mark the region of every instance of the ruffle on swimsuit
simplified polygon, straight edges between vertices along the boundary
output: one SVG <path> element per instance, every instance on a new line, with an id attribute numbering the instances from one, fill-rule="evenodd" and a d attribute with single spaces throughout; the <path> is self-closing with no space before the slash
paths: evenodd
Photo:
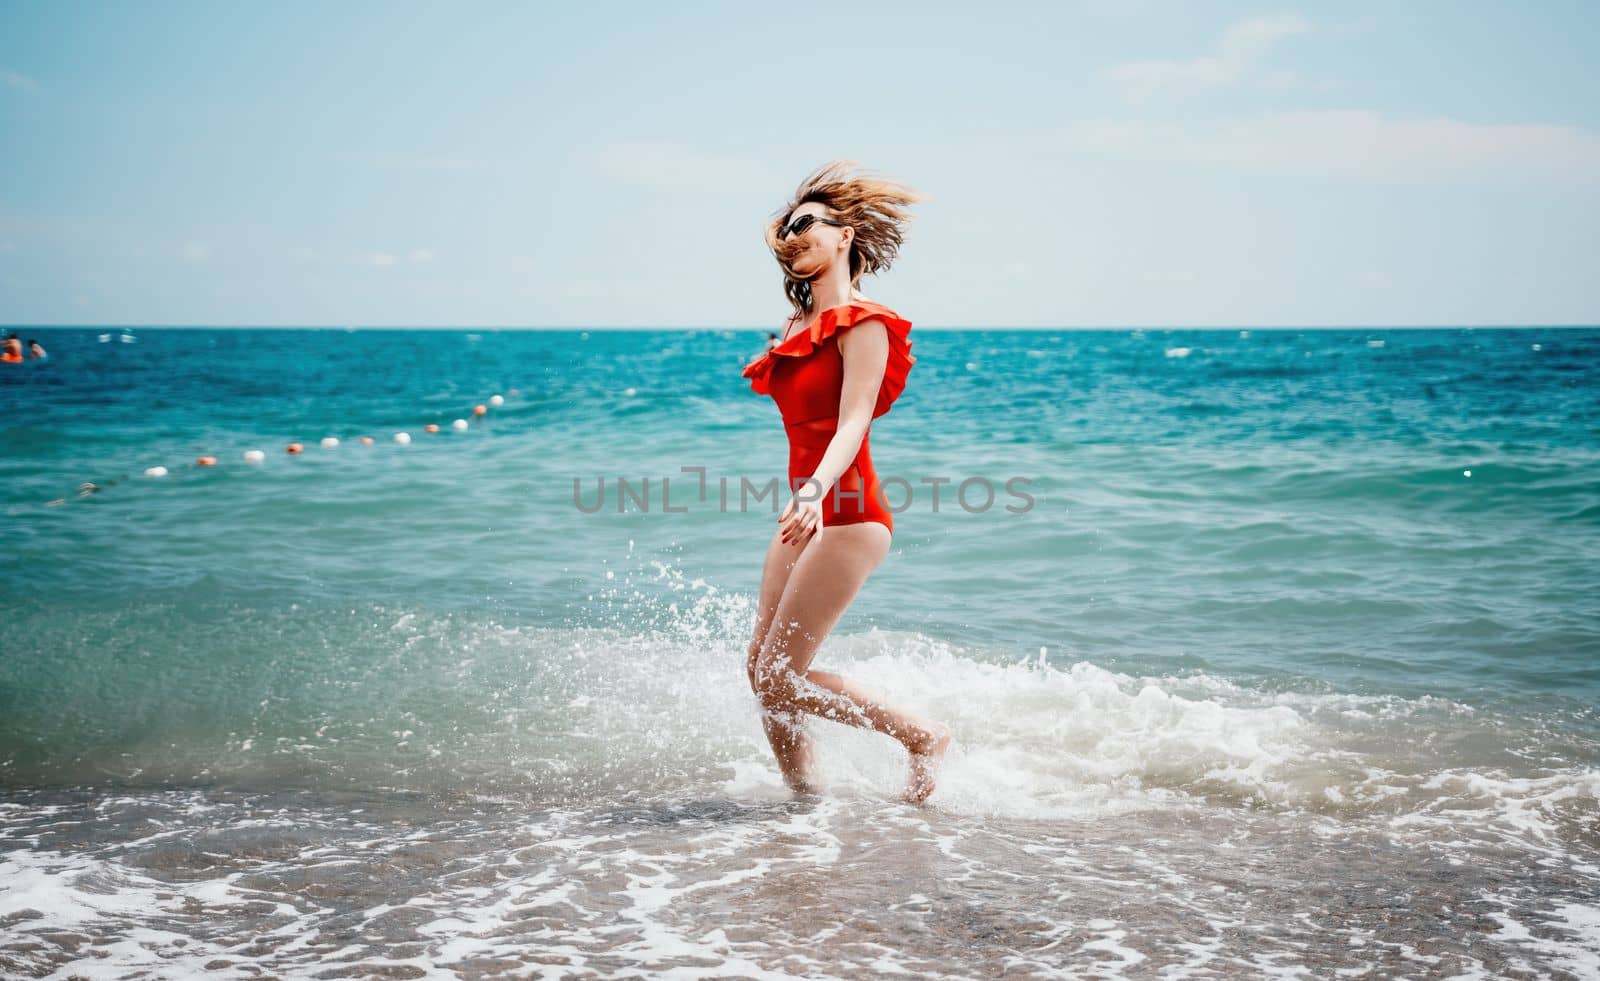
<path id="1" fill-rule="evenodd" d="M 877 402 L 872 413 L 873 419 L 882 416 L 905 389 L 909 373 L 917 359 L 912 355 L 909 334 L 912 324 L 887 307 L 870 301 L 855 301 L 821 311 L 811 327 L 792 336 L 743 368 L 743 377 L 750 378 L 752 390 L 760 395 L 771 395 L 770 376 L 778 358 L 800 358 L 808 356 L 823 346 L 828 339 L 858 323 L 871 318 L 880 318 L 888 328 L 889 352 Z"/>

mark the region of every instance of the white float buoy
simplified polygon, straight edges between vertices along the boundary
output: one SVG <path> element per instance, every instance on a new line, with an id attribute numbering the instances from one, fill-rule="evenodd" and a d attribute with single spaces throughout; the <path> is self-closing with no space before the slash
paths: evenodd
<path id="1" fill-rule="evenodd" d="M 489 400 L 490 405 L 498 407 L 503 405 L 505 400 L 503 396 L 495 393 Z"/>
<path id="2" fill-rule="evenodd" d="M 150 477 L 163 477 L 168 475 L 168 470 L 163 466 L 154 466 L 147 468 L 144 472 L 145 476 Z"/>
<path id="3" fill-rule="evenodd" d="M 340 444 L 340 440 L 336 437 L 329 436 L 321 439 L 320 445 L 325 448 L 332 448 L 336 447 Z"/>
<path id="4" fill-rule="evenodd" d="M 411 441 L 411 437 L 409 433 L 405 432 L 396 432 L 393 437 L 394 442 L 401 445 L 408 445 Z"/>
<path id="5" fill-rule="evenodd" d="M 265 457 L 264 451 L 256 449 L 244 451 L 243 458 L 247 463 L 259 463 L 264 461 Z"/>
<path id="6" fill-rule="evenodd" d="M 469 425 L 468 421 L 465 419 L 456 419 L 451 424 L 453 429 L 459 431 L 464 431 L 468 429 Z"/>
<path id="7" fill-rule="evenodd" d="M 1472 476 L 1472 472 L 1469 468 L 1463 471 L 1463 476 L 1469 478 Z"/>

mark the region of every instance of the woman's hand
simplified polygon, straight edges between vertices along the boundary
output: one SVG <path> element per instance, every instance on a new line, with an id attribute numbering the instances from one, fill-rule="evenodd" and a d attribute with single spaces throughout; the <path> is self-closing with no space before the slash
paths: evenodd
<path id="1" fill-rule="evenodd" d="M 778 519 L 784 544 L 804 545 L 813 535 L 820 541 L 823 531 L 821 494 L 817 494 L 814 498 L 802 499 L 801 493 L 819 485 L 813 478 L 807 478 L 800 491 L 796 491 Z"/>

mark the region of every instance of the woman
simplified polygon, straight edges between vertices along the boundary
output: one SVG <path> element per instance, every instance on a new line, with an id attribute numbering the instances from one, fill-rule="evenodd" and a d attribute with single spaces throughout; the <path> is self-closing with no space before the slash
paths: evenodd
<path id="1" fill-rule="evenodd" d="M 904 387 L 911 366 L 909 322 L 858 292 L 859 278 L 887 270 L 901 244 L 909 206 L 923 196 L 898 184 L 853 173 L 851 162 L 834 161 L 809 176 L 767 229 L 767 241 L 784 272 L 786 294 L 795 311 L 779 343 L 743 369 L 755 392 L 772 396 L 779 405 L 790 445 L 789 477 L 793 495 L 779 518 L 765 558 L 754 634 L 748 650 L 747 674 L 762 709 L 763 724 L 787 786 L 799 792 L 814 792 L 813 743 L 803 724 L 806 713 L 884 733 L 899 741 L 909 753 L 910 773 L 903 799 L 918 803 L 930 795 L 952 735 L 946 727 L 890 706 L 883 698 L 838 675 L 809 668 L 823 640 L 890 547 L 894 519 L 883 501 L 867 440 L 871 420 L 885 413 Z"/>

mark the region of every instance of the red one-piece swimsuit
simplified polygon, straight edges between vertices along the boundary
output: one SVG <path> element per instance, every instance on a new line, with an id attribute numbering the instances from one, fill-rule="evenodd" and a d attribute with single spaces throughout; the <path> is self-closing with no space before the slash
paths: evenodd
<path id="1" fill-rule="evenodd" d="M 843 358 L 837 346 L 837 335 L 855 324 L 874 317 L 883 321 L 888 329 L 889 355 L 872 419 L 884 415 L 903 390 L 914 360 L 908 335 L 912 325 L 889 308 L 869 301 L 855 301 L 820 312 L 811 327 L 791 336 L 743 368 L 755 393 L 771 396 L 778 405 L 789 441 L 789 482 L 793 492 L 817 469 L 837 429 L 843 378 Z M 821 499 L 823 527 L 872 521 L 893 529 L 893 515 L 888 508 L 869 452 L 870 424 L 855 458 Z"/>

